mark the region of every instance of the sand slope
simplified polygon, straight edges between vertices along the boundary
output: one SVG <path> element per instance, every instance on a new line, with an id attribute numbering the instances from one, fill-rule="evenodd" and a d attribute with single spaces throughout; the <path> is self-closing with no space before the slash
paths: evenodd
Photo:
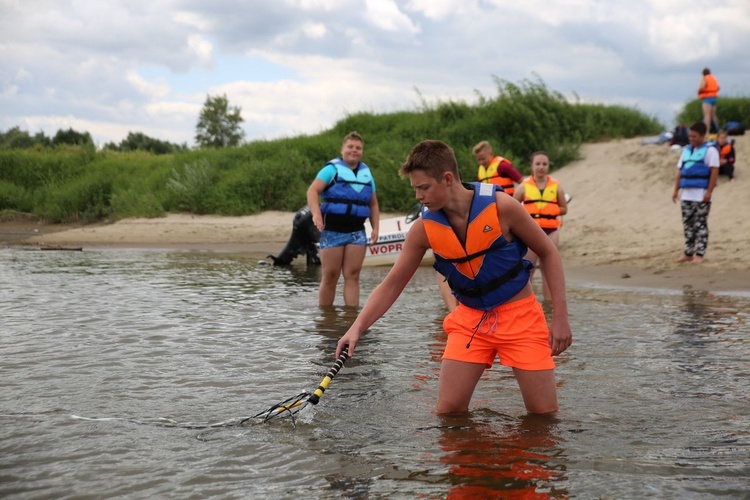
<path id="1" fill-rule="evenodd" d="M 627 265 L 646 270 L 676 269 L 687 265 L 672 262 L 683 250 L 683 236 L 679 203 L 671 201 L 679 153 L 671 152 L 666 145 L 641 145 L 641 139 L 628 139 L 584 146 L 581 152 L 582 159 L 553 173 L 565 191 L 575 196 L 564 219 L 561 248 L 564 261 L 573 265 Z M 747 190 L 750 183 L 750 136 L 735 137 L 738 162 L 735 182 L 728 182 L 727 177 L 720 177 L 709 217 L 709 244 L 703 268 L 719 270 L 750 270 L 750 255 L 745 251 L 750 245 L 750 218 L 743 214 L 742 205 L 750 201 Z"/>
<path id="2" fill-rule="evenodd" d="M 743 203 L 750 201 L 750 135 L 737 137 L 737 181 L 732 183 L 720 176 L 709 220 L 710 240 L 705 262 L 700 265 L 674 263 L 684 248 L 680 207 L 671 200 L 678 156 L 665 145 L 641 145 L 640 138 L 585 145 L 581 151 L 581 159 L 553 173 L 565 190 L 574 197 L 561 230 L 561 250 L 567 275 L 578 281 L 599 282 L 628 286 L 668 287 L 672 288 L 699 287 L 712 290 L 750 290 L 750 218 L 744 212 Z M 23 227 L 0 223 L 0 235 L 12 235 L 13 244 L 64 246 L 139 247 L 194 249 L 212 251 L 235 251 L 262 257 L 280 251 L 291 232 L 294 213 L 269 211 L 261 214 L 241 217 L 225 217 L 172 214 L 163 218 L 122 220 L 115 223 L 74 227 L 54 225 Z"/>

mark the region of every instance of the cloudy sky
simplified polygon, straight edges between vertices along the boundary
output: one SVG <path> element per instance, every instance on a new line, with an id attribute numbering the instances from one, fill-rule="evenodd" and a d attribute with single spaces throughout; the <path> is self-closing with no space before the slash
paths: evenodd
<path id="1" fill-rule="evenodd" d="M 130 130 L 172 142 L 194 144 L 195 125 L 207 95 L 226 95 L 230 103 L 241 108 L 247 140 L 311 134 L 328 128 L 348 113 L 363 111 L 380 113 L 419 108 L 422 97 L 431 103 L 449 99 L 474 102 L 478 94 L 492 98 L 496 93 L 495 78 L 515 82 L 540 78 L 551 89 L 584 101 L 634 106 L 671 126 L 680 107 L 694 97 L 703 67 L 708 66 L 720 81 L 724 96 L 750 96 L 750 1 L 744 0 L 233 0 L 0 0 L 0 131 L 16 126 L 33 133 L 41 130 L 50 136 L 63 127 L 90 132 L 97 143 L 122 141 Z"/>

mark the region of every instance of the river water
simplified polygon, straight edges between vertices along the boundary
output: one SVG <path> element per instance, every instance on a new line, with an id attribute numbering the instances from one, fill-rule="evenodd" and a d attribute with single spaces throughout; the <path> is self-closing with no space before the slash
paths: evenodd
<path id="1" fill-rule="evenodd" d="M 468 416 L 448 418 L 434 414 L 444 311 L 432 269 L 421 268 L 392 310 L 372 328 L 316 406 L 298 415 L 295 426 L 289 418 L 233 424 L 303 390 L 313 390 L 332 364 L 336 341 L 354 318 L 353 310 L 317 307 L 318 269 L 260 267 L 255 258 L 241 255 L 164 251 L 110 250 L 49 252 L 0 248 L 0 498 L 290 498 L 299 495 L 315 498 L 672 498 L 747 497 L 750 486 L 750 294 L 716 294 L 697 291 L 629 290 L 588 286 L 568 289 L 574 344 L 558 361 L 560 412 L 555 418 L 527 417 L 510 370 L 496 365 L 481 379 Z M 364 269 L 362 279 L 363 298 L 381 281 L 389 269 Z"/>

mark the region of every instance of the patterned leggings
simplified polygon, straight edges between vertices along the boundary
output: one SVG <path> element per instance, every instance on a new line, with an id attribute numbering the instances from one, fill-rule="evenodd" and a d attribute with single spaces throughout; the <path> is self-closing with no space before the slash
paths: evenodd
<path id="1" fill-rule="evenodd" d="M 709 233 L 707 223 L 711 202 L 697 202 L 681 200 L 682 221 L 684 229 L 685 243 L 685 247 L 684 252 L 686 256 L 694 256 L 692 255 L 704 256 L 707 246 Z"/>

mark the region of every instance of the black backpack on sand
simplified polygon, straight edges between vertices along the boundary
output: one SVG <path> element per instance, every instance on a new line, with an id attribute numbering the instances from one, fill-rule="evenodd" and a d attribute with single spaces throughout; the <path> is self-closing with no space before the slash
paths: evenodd
<path id="1" fill-rule="evenodd" d="M 675 127 L 670 145 L 674 145 L 676 144 L 684 147 L 689 144 L 689 132 L 687 126 L 680 124 Z"/>

